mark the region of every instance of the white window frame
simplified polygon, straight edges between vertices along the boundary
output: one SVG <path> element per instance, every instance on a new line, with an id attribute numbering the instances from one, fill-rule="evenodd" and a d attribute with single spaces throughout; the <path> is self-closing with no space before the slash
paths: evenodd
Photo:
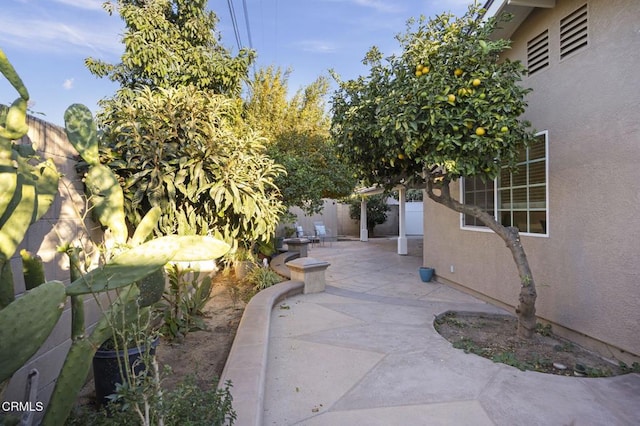
<path id="1" fill-rule="evenodd" d="M 545 214 L 545 233 L 540 233 L 520 232 L 520 235 L 527 236 L 548 238 L 550 233 L 549 220 L 549 213 L 550 209 L 549 200 L 549 138 L 548 129 L 535 134 L 535 138 L 544 135 L 545 145 L 545 203 L 546 207 Z M 494 231 L 485 226 L 469 225 L 465 225 L 464 220 L 464 214 L 460 213 L 459 217 L 461 230 L 481 232 L 492 232 Z M 499 222 L 499 211 L 500 211 L 498 203 L 499 198 L 498 191 L 498 180 L 494 178 L 494 186 L 493 190 L 494 202 L 494 219 Z M 460 188 L 459 190 L 461 203 L 464 204 L 464 184 L 463 179 L 460 179 Z"/>

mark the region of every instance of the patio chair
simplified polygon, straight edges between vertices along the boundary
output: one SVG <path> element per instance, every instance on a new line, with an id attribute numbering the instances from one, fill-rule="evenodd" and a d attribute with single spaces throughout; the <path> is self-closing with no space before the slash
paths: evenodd
<path id="1" fill-rule="evenodd" d="M 319 242 L 319 241 L 318 237 L 314 236 L 315 235 L 306 234 L 303 227 L 297 224 L 296 229 L 296 238 L 303 238 L 308 239 L 311 244 L 311 247 L 313 247 L 315 243 Z"/>
<path id="2" fill-rule="evenodd" d="M 331 233 L 329 229 L 325 227 L 324 223 L 322 222 L 314 222 L 315 234 L 316 237 L 321 245 L 325 245 L 324 244 L 325 241 L 329 241 L 331 247 L 332 239 L 330 235 Z"/>

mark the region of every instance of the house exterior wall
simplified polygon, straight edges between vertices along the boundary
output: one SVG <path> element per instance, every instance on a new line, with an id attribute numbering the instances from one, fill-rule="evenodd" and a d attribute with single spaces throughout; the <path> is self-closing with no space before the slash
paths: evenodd
<path id="1" fill-rule="evenodd" d="M 535 8 L 512 36 L 513 46 L 506 56 L 526 62 L 526 41 L 549 29 L 550 67 L 523 79 L 522 85 L 534 89 L 528 96 L 529 105 L 525 116 L 538 131 L 548 130 L 548 171 L 549 211 L 548 236 L 521 236 L 539 293 L 536 305 L 538 317 L 554 324 L 554 331 L 569 336 L 594 349 L 627 362 L 640 356 L 638 329 L 640 322 L 640 204 L 640 85 L 636 77 L 640 64 L 640 2 L 636 0 L 558 0 L 552 9 Z M 461 229 L 460 215 L 426 198 L 424 208 L 424 264 L 435 268 L 439 279 L 457 285 L 498 304 L 512 308 L 518 304 L 519 280 L 513 259 L 501 239 L 491 232 Z M 559 54 L 559 19 L 588 3 L 588 47 L 562 60 Z M 453 184 L 453 195 L 459 196 L 459 185 Z"/>

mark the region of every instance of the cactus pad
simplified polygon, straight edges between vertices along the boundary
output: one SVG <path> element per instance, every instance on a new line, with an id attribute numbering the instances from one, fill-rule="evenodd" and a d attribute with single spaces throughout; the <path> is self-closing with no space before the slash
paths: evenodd
<path id="1" fill-rule="evenodd" d="M 26 178 L 22 175 L 18 175 L 18 186 L 14 197 L 2 218 L 0 218 L 0 255 L 7 259 L 11 258 L 24 238 L 26 232 L 33 219 L 36 206 L 36 191 L 34 186 L 26 183 Z"/>
<path id="2" fill-rule="evenodd" d="M 112 171 L 106 166 L 99 164 L 90 168 L 86 176 L 85 183 L 90 196 L 90 200 L 93 205 L 93 211 L 98 221 L 104 226 L 110 229 L 116 242 L 123 244 L 127 242 L 128 232 L 125 221 L 124 206 L 124 195 L 117 179 Z"/>
<path id="3" fill-rule="evenodd" d="M 66 109 L 64 116 L 66 133 L 70 142 L 78 152 L 83 159 L 90 165 L 99 165 L 99 155 L 97 133 L 97 129 L 90 110 L 85 106 L 81 104 L 73 104 Z"/>
<path id="4" fill-rule="evenodd" d="M 3 51 L 0 48 L 0 73 L 2 73 L 17 91 L 24 100 L 29 100 L 29 94 L 23 82 L 12 65 L 11 64 Z"/>
<path id="5" fill-rule="evenodd" d="M 16 371 L 23 366 L 26 361 L 34 355 L 47 338 L 56 324 L 63 310 L 66 297 L 64 283 L 57 281 L 50 281 L 24 294 L 0 311 L 0 335 L 0 382 L 8 378 Z"/>

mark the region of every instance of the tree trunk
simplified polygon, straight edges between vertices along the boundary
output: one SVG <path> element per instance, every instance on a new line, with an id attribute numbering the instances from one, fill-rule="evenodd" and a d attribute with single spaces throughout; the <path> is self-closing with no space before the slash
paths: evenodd
<path id="1" fill-rule="evenodd" d="M 510 250 L 516 265 L 519 274 L 521 285 L 519 297 L 519 305 L 515 308 L 518 316 L 518 324 L 517 335 L 523 338 L 531 338 L 535 332 L 536 325 L 535 304 L 537 295 L 535 285 L 525 252 L 520 240 L 518 228 L 512 227 L 506 227 L 497 222 L 493 216 L 476 206 L 464 205 L 450 196 L 450 182 L 445 176 L 440 184 L 434 184 L 434 176 L 427 176 L 427 193 L 430 199 L 457 212 L 470 215 L 478 219 L 497 234 L 505 243 Z M 434 189 L 440 189 L 440 195 L 434 193 Z"/>

